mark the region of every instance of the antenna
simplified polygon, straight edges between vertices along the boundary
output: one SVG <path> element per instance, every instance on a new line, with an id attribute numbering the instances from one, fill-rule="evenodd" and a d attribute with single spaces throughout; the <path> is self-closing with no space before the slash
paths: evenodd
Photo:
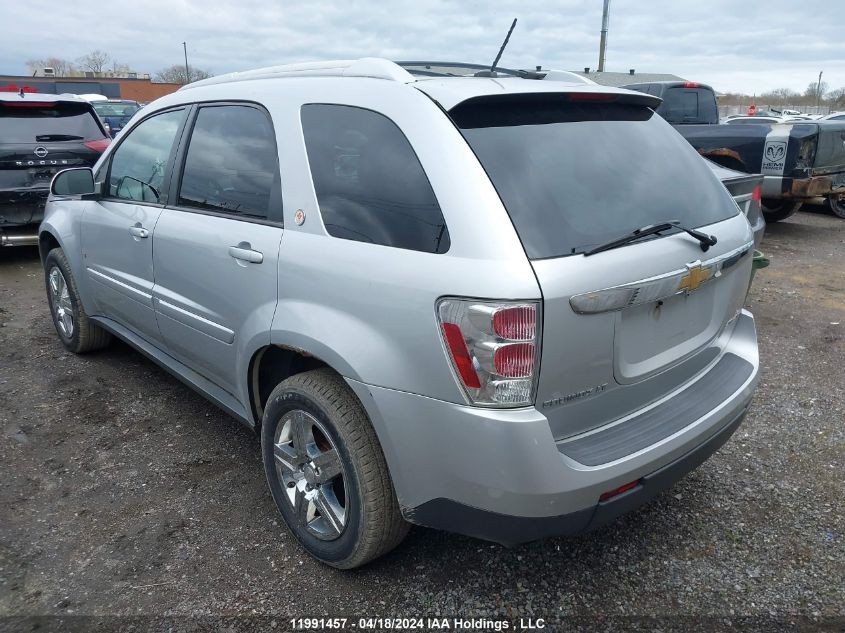
<path id="1" fill-rule="evenodd" d="M 496 77 L 496 73 L 495 70 L 508 43 L 517 22 L 517 18 L 514 18 L 509 30 L 492 64 L 488 75 L 488 72 L 480 72 L 475 75 L 477 76 L 483 76 Z"/>

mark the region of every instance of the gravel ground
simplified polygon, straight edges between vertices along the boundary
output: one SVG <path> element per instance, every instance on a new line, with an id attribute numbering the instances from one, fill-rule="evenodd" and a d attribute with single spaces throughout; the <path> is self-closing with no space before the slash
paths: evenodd
<path id="1" fill-rule="evenodd" d="M 0 629 L 289 630 L 291 617 L 443 617 L 524 618 L 543 618 L 549 624 L 605 630 L 775 629 L 845 631 L 845 484 L 845 222 L 818 209 L 769 227 L 763 247 L 773 264 L 758 274 L 748 304 L 757 317 L 763 370 L 760 387 L 744 426 L 712 459 L 646 507 L 592 534 L 508 548 L 417 527 L 395 552 L 361 570 L 339 573 L 305 556 L 281 523 L 267 491 L 255 436 L 127 346 L 117 343 L 103 353 L 79 357 L 64 352 L 49 318 L 37 253 L 31 249 L 0 249 L 0 469 Z"/>

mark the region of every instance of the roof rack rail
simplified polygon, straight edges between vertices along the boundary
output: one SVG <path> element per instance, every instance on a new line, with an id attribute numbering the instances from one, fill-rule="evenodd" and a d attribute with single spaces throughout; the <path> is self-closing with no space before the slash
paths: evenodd
<path id="1" fill-rule="evenodd" d="M 413 75 L 432 77 L 441 77 L 462 76 L 467 77 L 490 75 L 478 73 L 490 73 L 490 66 L 470 63 L 446 61 L 396 61 L 397 65 L 403 68 Z M 495 70 L 496 75 L 516 77 L 527 79 L 542 79 L 545 73 L 541 72 L 503 68 L 497 66 Z"/>
<path id="2" fill-rule="evenodd" d="M 405 83 L 414 82 L 415 78 L 407 71 L 394 62 L 381 58 L 362 58 L 357 60 L 341 60 L 301 63 L 273 66 L 251 70 L 224 74 L 184 85 L 179 90 L 185 90 L 203 86 L 243 81 L 280 78 L 326 76 L 361 77 L 375 78 Z"/>

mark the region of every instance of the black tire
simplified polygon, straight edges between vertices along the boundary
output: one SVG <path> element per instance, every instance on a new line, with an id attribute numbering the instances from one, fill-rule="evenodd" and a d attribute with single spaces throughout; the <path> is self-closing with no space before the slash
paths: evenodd
<path id="1" fill-rule="evenodd" d="M 845 195 L 835 196 L 832 195 L 827 198 L 828 204 L 831 210 L 836 216 L 840 218 L 845 219 Z"/>
<path id="2" fill-rule="evenodd" d="M 762 201 L 762 209 L 763 215 L 767 223 L 776 222 L 784 220 L 791 216 L 799 210 L 803 202 L 797 202 L 781 199 L 772 199 L 764 198 Z"/>
<path id="3" fill-rule="evenodd" d="M 319 369 L 294 375 L 278 385 L 269 396 L 262 420 L 261 443 L 265 471 L 272 496 L 290 532 L 312 556 L 332 567 L 347 569 L 358 567 L 390 551 L 404 539 L 409 527 L 402 517 L 382 450 L 374 430 L 361 404 L 340 376 L 329 369 Z M 298 511 L 306 501 L 304 495 L 324 486 L 313 486 L 308 493 L 299 491 L 298 484 L 311 485 L 313 480 L 305 482 L 308 465 L 302 464 L 295 479 L 285 479 L 291 471 L 288 465 L 280 466 L 276 454 L 296 420 L 307 420 L 314 432 L 312 438 L 322 437 L 309 446 L 313 447 L 329 438 L 327 452 L 336 449 L 342 466 L 341 474 L 330 485 L 342 487 L 345 524 L 337 536 L 333 529 L 329 535 L 314 535 L 315 523 L 327 524 L 318 505 L 312 505 L 316 510 L 316 519 L 308 520 L 309 511 Z M 293 439 L 281 461 L 296 452 Z"/>
<path id="4" fill-rule="evenodd" d="M 63 344 L 69 351 L 79 354 L 85 353 L 105 348 L 111 342 L 111 335 L 90 320 L 82 305 L 74 278 L 68 260 L 61 248 L 54 248 L 47 255 L 44 266 L 47 295 L 53 321 L 58 335 Z M 63 301 L 65 305 L 60 306 L 61 301 L 57 302 L 51 289 L 51 276 L 54 270 L 58 270 L 66 286 L 67 292 Z M 63 327 L 59 312 L 59 307 L 63 310 L 68 310 L 72 316 L 72 328 Z"/>

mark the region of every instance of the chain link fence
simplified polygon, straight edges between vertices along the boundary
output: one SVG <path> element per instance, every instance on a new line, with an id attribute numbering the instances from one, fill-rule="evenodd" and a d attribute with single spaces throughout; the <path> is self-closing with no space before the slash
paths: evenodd
<path id="1" fill-rule="evenodd" d="M 828 115 L 833 110 L 828 106 L 824 105 L 818 106 L 796 105 L 770 105 L 759 102 L 755 104 L 758 112 L 763 111 L 775 110 L 779 111 L 788 110 L 792 110 L 809 115 Z M 732 115 L 743 115 L 747 114 L 749 105 L 718 105 L 719 115 L 722 118 Z"/>

